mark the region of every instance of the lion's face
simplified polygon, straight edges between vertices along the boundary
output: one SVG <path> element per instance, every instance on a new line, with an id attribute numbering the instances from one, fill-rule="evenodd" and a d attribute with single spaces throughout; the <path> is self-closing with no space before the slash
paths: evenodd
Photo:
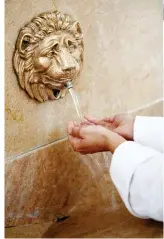
<path id="1" fill-rule="evenodd" d="M 21 29 L 18 36 L 13 59 L 14 68 L 17 75 L 20 85 L 31 97 L 36 99 L 41 102 L 53 99 L 51 100 L 62 98 L 66 92 L 65 84 L 69 81 L 74 81 L 81 70 L 83 59 L 83 39 L 81 29 L 79 24 L 77 21 L 73 21 L 69 15 L 56 11 L 54 12 L 49 12 L 43 13 L 34 18 Z"/>
<path id="2" fill-rule="evenodd" d="M 39 45 L 35 50 L 34 63 L 35 74 L 39 76 L 38 79 L 39 82 L 45 84 L 51 88 L 60 90 L 64 87 L 65 83 L 71 80 L 73 81 L 77 76 L 80 70 L 81 66 L 81 59 L 82 49 L 79 48 L 76 39 L 70 34 L 59 31 L 59 32 L 46 37 Z"/>

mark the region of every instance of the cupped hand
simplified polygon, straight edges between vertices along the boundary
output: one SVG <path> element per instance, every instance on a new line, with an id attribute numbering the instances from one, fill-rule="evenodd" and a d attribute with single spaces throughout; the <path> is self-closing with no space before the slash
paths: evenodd
<path id="1" fill-rule="evenodd" d="M 82 154 L 86 154 L 90 153 L 90 154 L 98 152 L 109 151 L 113 153 L 118 146 L 122 143 L 126 141 L 125 139 L 116 133 L 111 131 L 100 125 L 96 125 L 92 124 L 92 125 L 81 123 L 83 124 L 78 124 L 75 122 L 70 121 L 68 124 L 68 130 L 67 128 L 68 133 L 68 137 L 71 144 L 74 150 Z"/>
<path id="2" fill-rule="evenodd" d="M 113 116 L 101 119 L 102 120 L 98 120 L 90 116 L 86 116 L 84 122 L 83 120 L 82 124 L 91 124 L 100 125 L 108 129 L 109 129 L 123 137 L 127 140 L 133 140 L 133 134 L 135 118 L 131 115 L 127 114 L 119 114 L 114 116 Z"/>

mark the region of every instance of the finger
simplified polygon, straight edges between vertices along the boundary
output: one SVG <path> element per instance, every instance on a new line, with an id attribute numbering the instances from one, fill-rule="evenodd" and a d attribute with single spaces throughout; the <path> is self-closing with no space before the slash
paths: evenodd
<path id="1" fill-rule="evenodd" d="M 68 124 L 67 129 L 67 133 L 70 134 L 72 133 L 72 129 L 74 126 L 73 121 L 69 121 Z"/>
<path id="2" fill-rule="evenodd" d="M 68 138 L 71 144 L 73 144 L 74 138 L 73 136 L 69 135 L 68 134 Z"/>
<path id="3" fill-rule="evenodd" d="M 85 120 L 82 121 L 80 125 L 82 126 L 93 125 L 95 124 L 91 122 L 85 119 Z"/>
<path id="4" fill-rule="evenodd" d="M 113 123 L 114 121 L 115 116 L 111 116 L 109 117 L 105 117 L 103 120 L 106 122 Z"/>
<path id="5" fill-rule="evenodd" d="M 100 121 L 98 120 L 97 119 L 87 115 L 88 116 L 84 116 L 85 119 L 90 122 L 96 124 Z"/>
<path id="6" fill-rule="evenodd" d="M 79 127 L 81 125 L 75 121 L 73 121 L 74 126 Z"/>
<path id="7" fill-rule="evenodd" d="M 67 130 L 68 134 L 74 136 L 72 137 L 76 137 L 79 138 L 80 136 L 80 128 L 76 122 L 70 121 L 68 122 L 68 126 Z"/>
<path id="8" fill-rule="evenodd" d="M 86 116 L 85 119 L 90 122 L 94 123 L 98 123 L 96 122 L 100 121 L 95 118 L 91 116 Z"/>
<path id="9" fill-rule="evenodd" d="M 110 120 L 110 118 L 108 117 L 106 117 L 104 118 L 103 119 L 104 122 L 109 122 Z"/>
<path id="10" fill-rule="evenodd" d="M 83 122 L 85 121 L 81 122 L 80 126 L 84 126 L 91 125 L 94 123 L 87 122 Z"/>
<path id="11" fill-rule="evenodd" d="M 112 130 L 113 128 L 113 124 L 108 121 L 109 122 L 104 122 L 104 127 L 109 129 Z"/>
<path id="12" fill-rule="evenodd" d="M 100 120 L 98 120 L 89 116 L 90 117 L 86 116 L 86 119 L 93 124 L 100 125 L 105 127 L 109 127 L 111 125 L 108 125 L 112 122 L 109 120 L 109 116 L 108 118 L 104 118 Z"/>
<path id="13" fill-rule="evenodd" d="M 71 136 L 78 138 L 81 138 L 81 132 L 80 131 L 81 127 L 77 126 L 73 126 L 72 129 Z"/>
<path id="14" fill-rule="evenodd" d="M 81 122 L 81 124 L 85 124 L 86 122 L 86 124 L 90 123 L 87 119 L 83 119 Z"/>
<path id="15" fill-rule="evenodd" d="M 72 146 L 75 151 L 78 151 L 80 147 L 80 139 L 72 136 L 70 135 L 68 135 L 68 138 Z"/>

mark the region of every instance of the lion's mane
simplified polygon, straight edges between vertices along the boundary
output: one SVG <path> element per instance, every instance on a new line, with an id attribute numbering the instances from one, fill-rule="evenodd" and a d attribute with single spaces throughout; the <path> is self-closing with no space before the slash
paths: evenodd
<path id="1" fill-rule="evenodd" d="M 58 31 L 64 31 L 72 34 L 78 43 L 78 46 L 81 50 L 81 63 L 83 60 L 83 42 L 81 29 L 79 23 L 72 20 L 70 16 L 66 14 L 63 14 L 57 11 L 53 12 L 49 12 L 43 13 L 38 16 L 34 18 L 20 30 L 19 34 L 17 39 L 16 46 L 13 58 L 13 63 L 16 74 L 17 74 L 20 85 L 31 97 L 36 99 L 41 102 L 46 101 L 49 99 L 56 99 L 53 93 L 53 89 L 50 88 L 46 85 L 42 83 L 38 83 L 34 75 L 34 64 L 33 66 L 34 58 L 34 51 L 38 46 L 40 41 L 41 41 L 47 36 Z"/>

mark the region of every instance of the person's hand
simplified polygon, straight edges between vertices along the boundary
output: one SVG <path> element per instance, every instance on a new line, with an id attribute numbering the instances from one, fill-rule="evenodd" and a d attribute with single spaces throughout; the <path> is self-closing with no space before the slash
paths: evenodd
<path id="1" fill-rule="evenodd" d="M 100 125 L 107 128 L 108 129 L 112 130 L 113 132 L 117 133 L 123 137 L 128 140 L 133 140 L 133 131 L 135 118 L 131 115 L 125 114 L 120 114 L 118 115 L 117 115 L 105 118 L 101 120 L 98 120 L 91 117 L 90 116 L 86 116 L 85 118 L 86 120 L 81 124 L 91 124 Z"/>
<path id="2" fill-rule="evenodd" d="M 109 151 L 113 153 L 118 146 L 122 143 L 126 141 L 124 138 L 117 134 L 99 125 L 88 125 L 78 124 L 74 122 L 70 121 L 68 124 L 68 137 L 71 144 L 74 150 L 82 154 L 86 154 L 90 153 L 90 154 L 98 152 Z"/>

